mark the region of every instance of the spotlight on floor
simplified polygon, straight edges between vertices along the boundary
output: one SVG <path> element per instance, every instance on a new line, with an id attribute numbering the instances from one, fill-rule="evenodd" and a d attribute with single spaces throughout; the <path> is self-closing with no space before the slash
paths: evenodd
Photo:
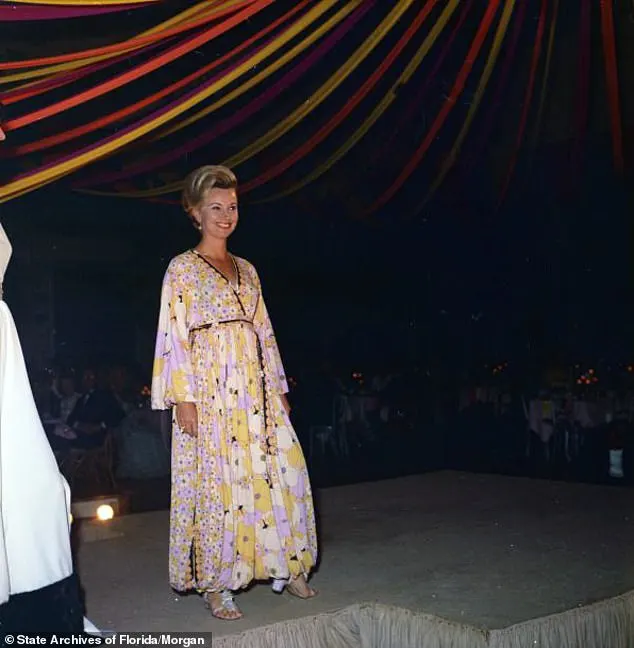
<path id="1" fill-rule="evenodd" d="M 114 510 L 112 506 L 108 504 L 103 504 L 98 507 L 96 513 L 96 517 L 101 521 L 106 521 L 110 520 L 114 518 Z"/>
<path id="2" fill-rule="evenodd" d="M 124 500 L 118 496 L 103 496 L 89 499 L 77 500 L 72 503 L 71 510 L 71 518 L 79 527 L 79 535 L 82 541 L 87 542 L 110 539 L 122 536 L 117 520 L 125 508 Z"/>
<path id="3" fill-rule="evenodd" d="M 120 502 L 118 496 L 103 496 L 90 499 L 78 500 L 74 502 L 71 507 L 72 514 L 75 519 L 84 519 L 97 520 L 103 522 L 108 522 L 120 514 L 121 510 Z"/>

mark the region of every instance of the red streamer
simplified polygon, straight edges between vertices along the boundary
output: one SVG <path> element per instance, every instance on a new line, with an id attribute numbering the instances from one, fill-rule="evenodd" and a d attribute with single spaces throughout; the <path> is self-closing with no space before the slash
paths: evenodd
<path id="1" fill-rule="evenodd" d="M 613 9 L 611 0 L 600 0 L 602 29 L 607 87 L 610 115 L 614 163 L 616 170 L 622 173 L 624 166 L 623 141 L 620 108 L 619 87 Z"/>
<path id="2" fill-rule="evenodd" d="M 492 101 L 491 106 L 479 135 L 477 144 L 474 148 L 471 157 L 464 170 L 465 174 L 471 172 L 474 166 L 481 158 L 481 153 L 486 147 L 490 139 L 495 123 L 495 118 L 503 101 L 508 80 L 513 69 L 513 63 L 514 63 L 522 28 L 525 24 L 525 17 L 528 4 L 528 0 L 521 0 L 514 19 L 515 21 L 508 47 Z"/>
<path id="3" fill-rule="evenodd" d="M 301 146 L 290 155 L 269 168 L 265 172 L 246 183 L 241 188 L 241 192 L 245 193 L 276 177 L 304 157 L 340 125 L 343 120 L 349 116 L 356 106 L 362 101 L 394 63 L 436 5 L 437 0 L 427 0 L 427 1 L 414 20 L 387 56 L 373 73 L 347 102 L 340 111 Z"/>
<path id="4" fill-rule="evenodd" d="M 584 142 L 588 123 L 589 109 L 590 70 L 591 60 L 590 54 L 591 46 L 591 7 L 590 0 L 582 0 L 581 11 L 579 58 L 578 69 L 579 73 L 577 99 L 576 104 L 579 108 L 576 117 L 576 134 L 571 159 L 569 190 L 571 190 L 577 180 L 577 175 L 580 168 Z"/>
<path id="5" fill-rule="evenodd" d="M 130 4 L 125 5 L 76 7 L 68 6 L 39 6 L 35 7 L 13 4 L 7 5 L 0 5 L 0 23 L 5 22 L 18 22 L 50 20 L 68 19 L 82 17 L 91 17 L 97 15 L 126 11 L 148 7 L 148 5 Z"/>
<path id="6" fill-rule="evenodd" d="M 432 83 L 451 49 L 457 35 L 460 31 L 473 4 L 474 0 L 466 0 L 458 19 L 452 29 L 447 39 L 439 53 L 438 57 L 429 73 L 425 77 L 424 81 L 413 100 L 409 105 L 403 117 L 398 119 L 394 129 L 386 141 L 382 146 L 377 148 L 370 161 L 369 167 L 375 166 L 379 159 L 385 155 L 385 151 L 389 149 L 391 145 L 402 130 L 403 126 L 410 122 L 420 110 L 422 102 L 431 86 Z"/>
<path id="7" fill-rule="evenodd" d="M 256 0 L 245 0 L 238 5 L 223 9 L 217 13 L 193 20 L 156 33 L 134 38 L 114 44 L 71 53 L 26 60 L 0 63 L 0 70 L 8 70 L 25 69 L 76 61 L 90 57 L 116 53 L 149 44 L 181 33 L 200 26 L 234 12 L 243 4 L 251 4 Z"/>
<path id="8" fill-rule="evenodd" d="M 247 19 L 273 2 L 275 0 L 256 0 L 246 9 L 216 26 L 204 31 L 201 35 L 173 48 L 145 63 L 108 81 L 66 99 L 7 122 L 5 126 L 8 131 L 15 130 L 44 119 L 99 97 L 163 66 L 192 51 Z"/>
<path id="9" fill-rule="evenodd" d="M 87 134 L 116 122 L 133 114 L 186 86 L 190 83 L 225 63 L 274 30 L 306 6 L 311 0 L 303 0 L 291 10 L 276 20 L 229 52 L 209 64 L 158 92 L 132 105 L 93 121 L 61 133 L 19 146 L 14 149 L 14 154 L 26 154 L 50 148 Z"/>
<path id="10" fill-rule="evenodd" d="M 504 181 L 498 205 L 498 209 L 504 200 L 510 184 L 513 175 L 527 122 L 537 74 L 538 63 L 540 58 L 548 8 L 548 0 L 542 0 L 540 12 L 532 56 L 531 67 L 518 129 L 518 133 L 515 145 L 508 168 L 507 174 Z"/>
<path id="11" fill-rule="evenodd" d="M 256 118 L 258 112 L 277 98 L 281 93 L 286 91 L 302 77 L 306 76 L 314 65 L 344 38 L 347 34 L 374 5 L 376 0 L 365 0 L 333 31 L 313 50 L 273 84 L 268 84 L 263 92 L 226 118 L 214 122 L 213 126 L 195 139 L 189 139 L 175 148 L 161 154 L 152 155 L 121 170 L 104 173 L 94 173 L 83 178 L 79 183 L 75 184 L 75 188 L 82 188 L 96 184 L 104 184 L 122 180 L 162 167 L 176 160 L 187 158 L 192 152 L 208 146 L 220 136 L 239 126 L 247 120 Z M 213 78 L 206 83 L 214 82 Z"/>
<path id="12" fill-rule="evenodd" d="M 501 0 L 491 0 L 481 21 L 476 34 L 450 93 L 425 138 L 394 182 L 367 210 L 366 215 L 370 215 L 386 204 L 398 191 L 416 169 L 439 132 L 463 90 L 469 75 L 493 23 Z"/>
<path id="13" fill-rule="evenodd" d="M 0 94 L 0 102 L 4 105 L 10 105 L 26 99 L 38 96 L 48 91 L 62 87 L 103 69 L 119 63 L 125 60 L 129 60 L 141 54 L 146 54 L 164 44 L 163 42 L 158 42 L 149 45 L 137 50 L 133 53 L 127 52 L 101 62 L 91 64 L 81 68 L 52 76 L 33 83 L 10 90 Z"/>

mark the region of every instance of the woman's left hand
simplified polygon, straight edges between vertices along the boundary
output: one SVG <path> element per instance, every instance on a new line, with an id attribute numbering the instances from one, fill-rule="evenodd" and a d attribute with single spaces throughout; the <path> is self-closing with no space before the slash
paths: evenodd
<path id="1" fill-rule="evenodd" d="M 291 407 L 287 398 L 286 394 L 281 394 L 281 398 L 282 404 L 285 410 L 287 415 L 290 416 L 291 411 Z"/>

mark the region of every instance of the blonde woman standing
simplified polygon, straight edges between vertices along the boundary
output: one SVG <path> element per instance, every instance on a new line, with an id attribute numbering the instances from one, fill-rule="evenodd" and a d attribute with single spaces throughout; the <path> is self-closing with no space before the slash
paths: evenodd
<path id="1" fill-rule="evenodd" d="M 250 263 L 229 253 L 226 243 L 238 224 L 237 178 L 227 167 L 207 166 L 196 170 L 186 179 L 182 205 L 202 236 L 199 245 L 171 260 L 163 284 L 152 388 L 153 409 L 174 409 L 169 584 L 178 591 L 197 589 L 214 616 L 226 620 L 243 616 L 232 597 L 234 592 L 245 588 L 254 580 L 272 580 L 273 590 L 309 599 L 317 593 L 307 585 L 307 578 L 318 557 L 312 494 L 304 457 L 290 421 L 286 378 L 256 271 Z"/>

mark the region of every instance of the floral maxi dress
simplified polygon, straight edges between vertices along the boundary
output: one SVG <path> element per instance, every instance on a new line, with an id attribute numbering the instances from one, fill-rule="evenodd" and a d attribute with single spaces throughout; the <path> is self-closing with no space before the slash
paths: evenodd
<path id="1" fill-rule="evenodd" d="M 152 408 L 169 409 L 179 402 L 195 402 L 198 413 L 198 437 L 190 437 L 173 424 L 169 572 L 171 586 L 177 590 L 219 591 L 244 589 L 253 579 L 287 578 L 309 573 L 317 561 L 317 544 L 311 488 L 303 453 L 279 395 L 289 391 L 272 327 L 263 299 L 259 278 L 251 263 L 235 257 L 239 285 L 235 288 L 221 272 L 193 250 L 175 257 L 168 266 L 163 285 L 152 385 Z"/>

